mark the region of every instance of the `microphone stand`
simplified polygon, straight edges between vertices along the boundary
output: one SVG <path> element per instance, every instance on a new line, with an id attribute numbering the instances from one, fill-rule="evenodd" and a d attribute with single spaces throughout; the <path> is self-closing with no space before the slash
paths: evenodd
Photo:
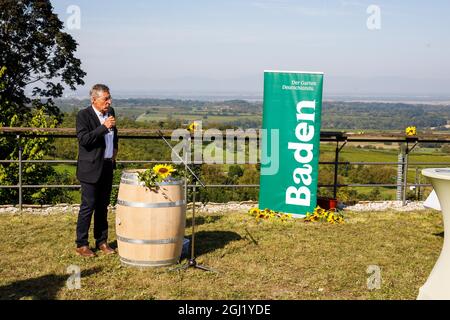
<path id="1" fill-rule="evenodd" d="M 211 268 L 197 263 L 195 255 L 195 210 L 196 190 L 196 186 L 198 181 L 203 188 L 207 187 L 204 184 L 187 164 L 187 161 L 184 161 L 173 149 L 169 142 L 165 138 L 160 129 L 157 132 L 167 145 L 170 149 L 178 158 L 184 165 L 185 167 L 195 179 L 193 187 L 193 196 L 192 219 L 191 254 L 191 256 L 187 263 L 181 266 L 170 269 L 172 271 L 184 270 L 190 267 L 200 269 L 205 271 L 218 272 Z M 186 197 L 186 206 L 187 204 L 187 194 Z"/>

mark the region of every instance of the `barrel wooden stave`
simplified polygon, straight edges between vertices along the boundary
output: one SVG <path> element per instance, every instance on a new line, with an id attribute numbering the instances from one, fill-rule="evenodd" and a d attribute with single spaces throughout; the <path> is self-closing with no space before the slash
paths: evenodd
<path id="1" fill-rule="evenodd" d="M 122 180 L 119 188 L 118 203 L 116 211 L 116 231 L 119 255 L 123 264 L 145 267 L 170 265 L 176 263 L 180 256 L 183 244 L 186 216 L 186 206 L 183 198 L 184 194 L 181 182 L 161 186 L 157 191 L 149 189 L 137 183 L 137 174 L 135 183 L 130 182 L 130 172 L 126 173 L 127 180 Z"/>

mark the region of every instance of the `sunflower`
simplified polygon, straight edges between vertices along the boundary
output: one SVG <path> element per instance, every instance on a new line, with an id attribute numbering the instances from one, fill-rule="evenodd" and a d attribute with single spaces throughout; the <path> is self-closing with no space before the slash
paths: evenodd
<path id="1" fill-rule="evenodd" d="M 414 126 L 410 126 L 406 128 L 405 131 L 405 132 L 407 136 L 412 136 L 416 135 L 417 131 L 416 132 L 416 127 Z"/>
<path id="2" fill-rule="evenodd" d="M 164 179 L 171 175 L 172 173 L 176 171 L 176 169 L 172 167 L 174 166 L 163 164 L 158 164 L 153 167 L 153 171 L 159 178 Z"/>
<path id="3" fill-rule="evenodd" d="M 259 214 L 260 212 L 261 211 L 257 208 L 252 208 L 249 210 L 249 214 L 253 216 L 255 216 Z"/>
<path id="4" fill-rule="evenodd" d="M 317 206 L 312 213 L 310 212 L 307 213 L 305 218 L 304 219 L 305 222 L 326 222 L 332 224 L 340 224 L 345 222 L 342 214 L 332 210 L 327 210 Z"/>
<path id="5" fill-rule="evenodd" d="M 192 133 L 196 130 L 197 130 L 198 126 L 198 124 L 194 122 L 190 124 L 187 129 L 189 131 Z"/>
<path id="6" fill-rule="evenodd" d="M 263 212 L 265 211 L 260 211 L 256 216 L 256 218 L 257 220 L 262 218 L 263 219 L 267 218 L 266 217 L 265 213 Z"/>

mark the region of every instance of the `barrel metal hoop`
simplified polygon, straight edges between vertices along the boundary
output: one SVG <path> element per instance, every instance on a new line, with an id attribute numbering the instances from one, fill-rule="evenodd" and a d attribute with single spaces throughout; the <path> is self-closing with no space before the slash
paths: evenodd
<path id="1" fill-rule="evenodd" d="M 121 184 L 132 185 L 146 186 L 144 182 L 139 182 L 133 179 L 134 180 L 130 179 L 127 179 L 122 177 L 120 181 Z"/>
<path id="2" fill-rule="evenodd" d="M 130 172 L 132 173 L 123 172 L 121 178 L 121 183 L 129 185 L 144 185 L 144 183 L 140 181 L 139 182 L 138 174 L 136 173 Z M 178 185 L 182 185 L 184 181 L 180 180 L 167 180 L 169 181 L 156 182 L 156 185 L 159 186 Z"/>
<path id="3" fill-rule="evenodd" d="M 168 265 L 172 264 L 177 263 L 178 259 L 176 258 L 167 260 L 151 261 L 132 260 L 121 257 L 120 256 L 120 261 L 125 264 L 136 266 L 161 266 Z"/>
<path id="4" fill-rule="evenodd" d="M 131 185 L 136 185 L 143 186 L 145 185 L 144 182 L 141 182 L 134 179 L 128 179 L 123 177 L 121 178 L 121 182 L 122 184 Z M 165 186 L 178 185 L 182 185 L 182 182 L 178 181 L 164 181 L 162 182 L 156 182 L 155 185 L 158 186 Z"/>
<path id="5" fill-rule="evenodd" d="M 168 244 L 180 242 L 184 239 L 181 237 L 165 239 L 148 240 L 140 239 L 131 239 L 117 235 L 117 240 L 120 241 L 128 243 L 137 244 L 156 244 L 154 245 L 163 244 Z"/>
<path id="6" fill-rule="evenodd" d="M 128 207 L 145 208 L 162 208 L 173 207 L 177 207 L 185 205 L 185 200 L 180 200 L 173 202 L 163 202 L 153 203 L 135 202 L 118 199 L 117 204 Z"/>

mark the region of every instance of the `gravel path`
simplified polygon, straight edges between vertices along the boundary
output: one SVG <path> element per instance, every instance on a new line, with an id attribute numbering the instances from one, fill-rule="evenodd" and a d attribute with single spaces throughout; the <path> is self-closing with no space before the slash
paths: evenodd
<path id="1" fill-rule="evenodd" d="M 405 206 L 402 205 L 402 201 L 362 201 L 352 206 L 347 206 L 343 208 L 346 211 L 363 212 L 372 211 L 385 211 L 389 210 L 404 211 L 409 211 L 428 210 L 423 205 L 423 201 L 407 201 Z"/>

